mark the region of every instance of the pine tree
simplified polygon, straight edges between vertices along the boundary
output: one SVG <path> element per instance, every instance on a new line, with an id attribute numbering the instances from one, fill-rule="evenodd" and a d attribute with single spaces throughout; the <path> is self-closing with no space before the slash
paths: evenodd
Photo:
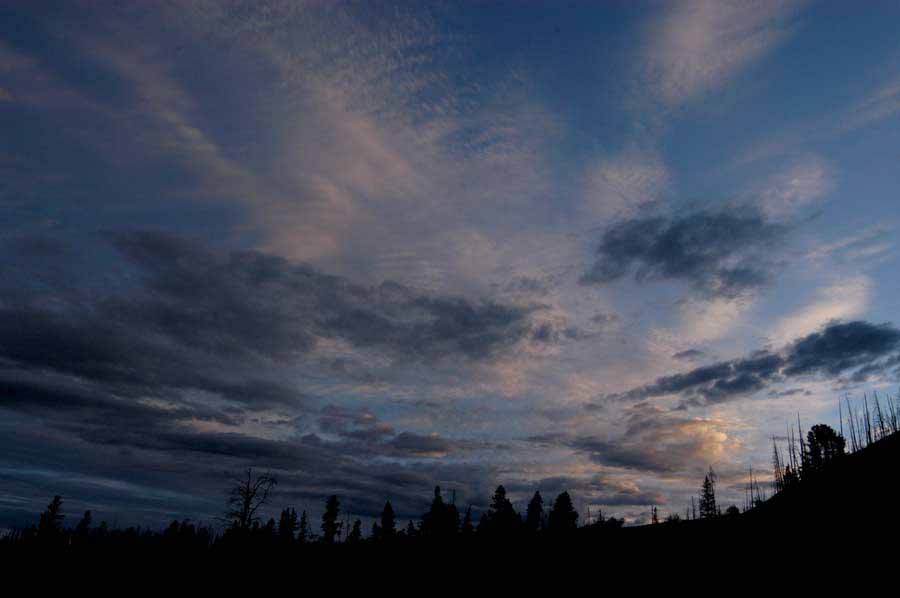
<path id="1" fill-rule="evenodd" d="M 500 537 L 509 537 L 521 527 L 521 519 L 508 498 L 504 486 L 500 485 L 496 489 L 492 499 L 491 505 L 487 513 L 483 515 L 481 522 L 479 524 L 479 530 Z"/>
<path id="2" fill-rule="evenodd" d="M 708 519 L 715 518 L 718 514 L 718 510 L 716 505 L 715 488 L 716 476 L 711 466 L 708 473 L 705 477 L 701 488 L 699 502 L 699 511 L 701 519 Z"/>
<path id="3" fill-rule="evenodd" d="M 528 505 L 526 512 L 525 525 L 526 532 L 535 533 L 540 531 L 543 525 L 544 514 L 543 505 L 543 501 L 540 492 L 536 491 Z"/>
<path id="4" fill-rule="evenodd" d="M 572 503 L 570 495 L 565 491 L 558 495 L 551 508 L 548 518 L 548 531 L 554 533 L 565 533 L 575 530 L 577 526 L 578 513 L 576 512 Z"/>
<path id="5" fill-rule="evenodd" d="M 76 526 L 75 531 L 76 536 L 81 537 L 87 536 L 90 531 L 92 523 L 92 512 L 89 510 L 87 510 L 79 521 Z"/>
<path id="6" fill-rule="evenodd" d="M 816 424 L 809 430 L 807 437 L 807 458 L 804 463 L 804 475 L 821 471 L 833 461 L 844 455 L 845 449 L 845 439 L 827 424 Z"/>
<path id="7" fill-rule="evenodd" d="M 392 539 L 397 536 L 396 523 L 396 515 L 389 500 L 384 505 L 379 521 L 373 523 L 372 530 L 372 539 L 375 541 L 380 541 Z"/>
<path id="8" fill-rule="evenodd" d="M 352 528 L 347 538 L 347 543 L 352 544 L 359 544 L 362 540 L 361 523 L 361 519 L 356 519 L 353 524 Z"/>
<path id="9" fill-rule="evenodd" d="M 48 505 L 45 511 L 41 513 L 38 526 L 38 536 L 46 539 L 56 537 L 61 532 L 61 523 L 64 516 L 61 513 L 61 506 L 63 501 L 59 495 L 53 497 L 53 500 Z"/>
<path id="10" fill-rule="evenodd" d="M 278 527 L 278 536 L 281 541 L 287 542 L 291 542 L 295 539 L 295 534 L 298 528 L 298 519 L 296 511 L 292 508 L 286 508 L 282 510 L 279 520 Z"/>
<path id="11" fill-rule="evenodd" d="M 298 526 L 297 541 L 302 544 L 307 543 L 311 538 L 311 534 L 307 514 L 305 510 L 301 514 Z"/>
<path id="12" fill-rule="evenodd" d="M 340 533 L 343 524 L 339 521 L 340 513 L 340 503 L 337 495 L 332 495 L 326 500 L 325 507 L 325 511 L 322 516 L 321 530 L 323 531 L 322 541 L 327 544 L 333 544 Z"/>

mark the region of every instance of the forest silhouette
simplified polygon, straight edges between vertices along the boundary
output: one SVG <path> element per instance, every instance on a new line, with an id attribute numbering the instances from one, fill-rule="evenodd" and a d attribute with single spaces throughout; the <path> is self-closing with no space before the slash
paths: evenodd
<path id="1" fill-rule="evenodd" d="M 313 521 L 307 512 L 285 506 L 278 517 L 263 518 L 260 514 L 273 506 L 278 481 L 274 476 L 249 469 L 234 479 L 218 526 L 175 520 L 163 530 L 111 527 L 104 521 L 96 523 L 90 510 L 68 526 L 62 513 L 63 497 L 54 496 L 33 526 L 8 532 L 0 540 L 0 549 L 24 551 L 61 551 L 74 554 L 151 554 L 228 555 L 248 554 L 288 556 L 301 554 L 310 559 L 350 558 L 392 554 L 420 554 L 438 551 L 491 551 L 500 546 L 519 551 L 538 546 L 566 546 L 578 551 L 588 547 L 595 554 L 631 554 L 648 545 L 676 550 L 712 544 L 753 550 L 788 532 L 800 534 L 807 543 L 821 537 L 832 543 L 853 531 L 860 538 L 863 533 L 892 534 L 898 528 L 894 516 L 858 528 L 850 528 L 838 522 L 857 513 L 891 514 L 898 500 L 895 481 L 900 447 L 900 396 L 883 406 L 877 395 L 871 407 L 867 397 L 862 408 L 842 407 L 840 431 L 819 423 L 804 434 L 800 426 L 787 430 L 787 447 L 779 447 L 774 437 L 771 482 L 760 482 L 751 471 L 744 505 L 723 507 L 716 497 L 717 474 L 711 467 L 683 516 L 675 511 L 662 518 L 654 505 L 649 524 L 626 526 L 624 520 L 599 514 L 583 520 L 566 490 L 548 501 L 536 490 L 522 514 L 515 508 L 502 484 L 495 489 L 488 508 L 476 518 L 470 505 L 462 509 L 436 485 L 429 508 L 417 519 L 402 525 L 390 501 L 386 501 L 380 514 L 365 531 L 361 519 L 348 516 L 337 494 L 325 497 L 321 519 Z"/>

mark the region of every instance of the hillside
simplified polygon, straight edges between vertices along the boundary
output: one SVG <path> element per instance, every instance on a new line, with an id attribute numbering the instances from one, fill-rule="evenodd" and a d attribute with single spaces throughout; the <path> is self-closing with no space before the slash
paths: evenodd
<path id="1" fill-rule="evenodd" d="M 856 546 L 873 545 L 878 541 L 895 536 L 900 529 L 895 511 L 900 502 L 900 489 L 897 484 L 900 461 L 900 434 L 895 433 L 843 458 L 818 475 L 778 494 L 751 510 L 736 516 L 709 520 L 671 522 L 622 529 L 616 537 L 601 538 L 600 534 L 588 528 L 584 528 L 583 542 L 616 546 L 616 550 L 632 554 L 650 547 L 654 550 L 692 551 L 704 546 L 717 545 L 728 554 L 749 554 L 760 550 L 793 551 L 813 551 L 842 550 Z"/>
<path id="2" fill-rule="evenodd" d="M 777 494 L 763 504 L 741 516 L 745 523 L 767 527 L 785 525 L 816 527 L 827 521 L 833 521 L 837 528 L 846 528 L 848 520 L 881 530 L 896 530 L 897 522 L 895 510 L 900 502 L 900 489 L 897 484 L 900 461 L 900 434 L 894 433 L 852 454 L 847 455 L 816 477 L 806 480 L 796 487 Z"/>

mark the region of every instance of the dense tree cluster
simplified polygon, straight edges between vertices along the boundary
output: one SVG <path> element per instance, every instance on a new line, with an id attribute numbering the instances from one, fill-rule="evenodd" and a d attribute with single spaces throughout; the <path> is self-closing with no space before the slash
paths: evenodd
<path id="1" fill-rule="evenodd" d="M 86 512 L 73 528 L 64 528 L 61 496 L 54 497 L 40 517 L 38 524 L 5 536 L 3 542 L 60 547 L 137 545 L 187 548 L 222 549 L 251 546 L 264 548 L 367 544 L 396 545 L 449 543 L 479 540 L 486 542 L 527 540 L 543 537 L 560 537 L 575 532 L 579 517 L 568 492 L 561 492 L 546 511 L 540 493 L 536 492 L 528 504 L 524 517 L 515 508 L 502 484 L 495 490 L 489 507 L 474 525 L 471 505 L 461 515 L 454 496 L 446 500 L 440 487 L 436 485 L 429 509 L 416 521 L 410 520 L 403 529 L 398 529 L 396 513 L 390 501 L 386 502 L 380 515 L 372 525 L 370 534 L 364 534 L 362 520 L 345 518 L 339 496 L 331 494 L 325 501 L 318 534 L 313 533 L 307 512 L 288 507 L 282 510 L 278 518 L 260 519 L 259 514 L 269 502 L 276 480 L 270 475 L 256 475 L 250 469 L 240 478 L 235 480 L 223 519 L 224 531 L 218 534 L 212 527 L 199 526 L 189 521 L 174 521 L 162 532 L 136 528 L 111 530 L 105 521 L 94 526 L 91 511 Z M 589 526 L 599 528 L 619 528 L 625 521 L 614 518 L 604 519 L 601 514 Z"/>

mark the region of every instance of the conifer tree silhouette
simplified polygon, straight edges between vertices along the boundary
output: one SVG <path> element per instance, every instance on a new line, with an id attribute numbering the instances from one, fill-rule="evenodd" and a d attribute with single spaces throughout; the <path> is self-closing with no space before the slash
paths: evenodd
<path id="1" fill-rule="evenodd" d="M 824 424 L 816 424 L 808 431 L 806 457 L 803 466 L 803 474 L 813 474 L 821 471 L 832 462 L 844 455 L 845 447 L 845 439 L 829 426 Z"/>
<path id="2" fill-rule="evenodd" d="M 347 544 L 358 544 L 362 542 L 361 520 L 357 518 L 354 522 L 351 530 L 347 537 Z"/>
<path id="3" fill-rule="evenodd" d="M 340 533 L 343 523 L 339 521 L 340 513 L 340 501 L 336 495 L 331 495 L 326 499 L 325 510 L 322 516 L 321 530 L 323 534 L 322 541 L 327 544 L 333 544 Z"/>
<path id="4" fill-rule="evenodd" d="M 511 502 L 507 497 L 506 489 L 503 485 L 499 485 L 493 495 L 490 508 L 483 516 L 477 531 L 497 537 L 511 538 L 521 527 L 521 518 L 514 508 Z"/>
<path id="5" fill-rule="evenodd" d="M 570 495 L 565 491 L 559 494 L 551 507 L 548 519 L 548 531 L 555 534 L 567 533 L 576 529 L 577 525 L 578 514 L 575 510 Z"/>
<path id="6" fill-rule="evenodd" d="M 718 514 L 715 495 L 715 490 L 716 476 L 711 466 L 705 477 L 700 491 L 699 504 L 699 514 L 701 519 L 708 519 L 715 518 Z"/>
<path id="7" fill-rule="evenodd" d="M 525 530 L 531 533 L 535 533 L 541 530 L 544 522 L 544 517 L 543 500 L 539 491 L 536 491 L 534 494 L 527 507 L 525 521 Z"/>
<path id="8" fill-rule="evenodd" d="M 61 523 L 64 517 L 61 512 L 62 500 L 61 496 L 56 495 L 48 505 L 45 510 L 40 516 L 37 533 L 39 538 L 43 540 L 50 541 L 54 540 L 61 534 Z"/>
<path id="9" fill-rule="evenodd" d="M 299 543 L 304 544 L 311 539 L 311 532 L 306 511 L 304 510 L 301 515 L 298 525 L 297 540 Z"/>
<path id="10" fill-rule="evenodd" d="M 385 504 L 380 517 L 380 534 L 383 538 L 388 539 L 395 537 L 397 532 L 396 527 L 396 514 L 389 500 Z"/>
<path id="11" fill-rule="evenodd" d="M 279 520 L 278 527 L 278 536 L 281 541 L 289 543 L 294 541 L 296 532 L 299 526 L 297 512 L 292 508 L 286 508 L 282 510 Z"/>

